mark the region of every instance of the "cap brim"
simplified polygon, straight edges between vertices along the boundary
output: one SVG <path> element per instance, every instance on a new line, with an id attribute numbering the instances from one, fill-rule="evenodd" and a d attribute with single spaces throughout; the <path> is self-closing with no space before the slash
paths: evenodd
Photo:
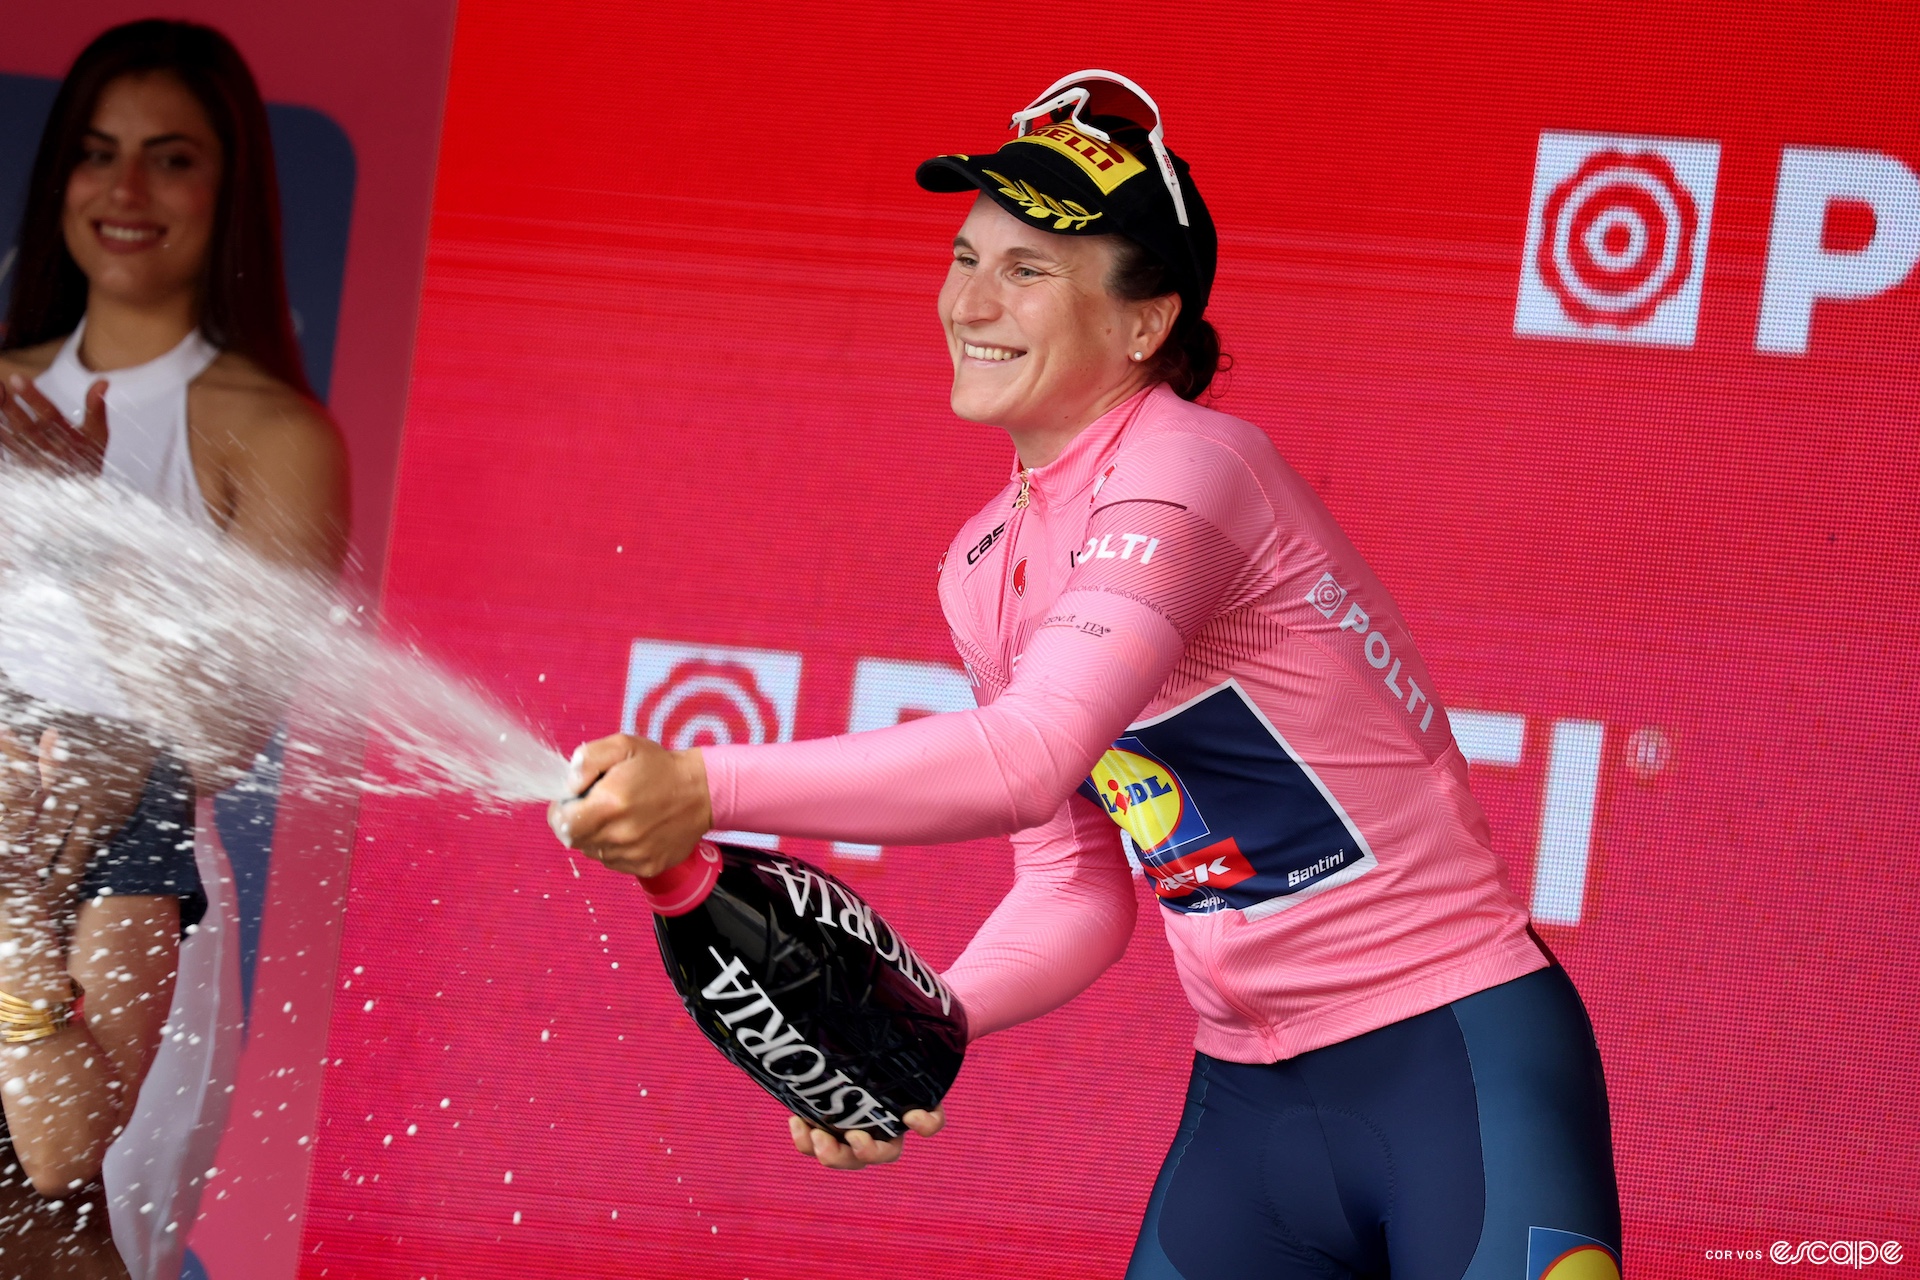
<path id="1" fill-rule="evenodd" d="M 991 181 L 969 166 L 970 157 L 955 155 L 943 155 L 926 160 L 917 167 L 915 178 L 920 187 L 931 192 L 952 193 L 984 188 Z"/>
<path id="2" fill-rule="evenodd" d="M 1096 235 L 1115 230 L 1091 193 L 1075 189 L 1050 162 L 1049 154 L 1036 147 L 1008 147 L 988 156 L 942 155 L 923 162 L 916 171 L 916 182 L 927 191 L 950 193 L 978 190 L 1014 217 L 1055 234 Z M 1074 217 L 1055 206 L 1044 216 L 1031 201 L 1021 201 L 1006 187 L 1007 178 L 1017 183 L 1035 183 L 1040 191 L 1073 192 L 1064 199 L 1084 216 L 1090 206 L 1094 211 L 1091 216 Z"/>

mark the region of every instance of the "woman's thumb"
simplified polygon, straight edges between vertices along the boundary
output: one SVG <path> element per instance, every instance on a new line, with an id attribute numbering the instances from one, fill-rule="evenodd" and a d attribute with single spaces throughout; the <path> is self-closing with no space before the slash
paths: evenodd
<path id="1" fill-rule="evenodd" d="M 109 385 L 106 380 L 98 380 L 89 386 L 85 399 L 82 433 L 96 448 L 104 451 L 108 441 L 109 431 L 107 420 L 106 401 Z"/>

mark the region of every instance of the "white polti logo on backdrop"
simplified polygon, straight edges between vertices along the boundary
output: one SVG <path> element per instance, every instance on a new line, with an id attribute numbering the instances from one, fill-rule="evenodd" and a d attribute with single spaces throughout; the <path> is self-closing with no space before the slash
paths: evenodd
<path id="1" fill-rule="evenodd" d="M 623 731 L 648 738 L 673 749 L 740 743 L 791 741 L 802 665 L 801 655 L 794 652 L 691 644 L 642 639 L 632 645 L 622 717 Z M 777 838 L 750 833 L 727 832 L 715 834 L 737 843 L 777 848 Z"/>
<path id="2" fill-rule="evenodd" d="M 1718 142 L 1547 131 L 1540 136 L 1515 324 L 1515 333 L 1690 347 L 1695 336 L 1720 151 Z"/>

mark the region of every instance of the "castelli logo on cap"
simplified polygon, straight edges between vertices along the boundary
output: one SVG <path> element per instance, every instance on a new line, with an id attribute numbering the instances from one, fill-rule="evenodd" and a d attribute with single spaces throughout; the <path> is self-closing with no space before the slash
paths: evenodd
<path id="1" fill-rule="evenodd" d="M 1549 132 L 1540 135 L 1515 331 L 1522 334 L 1687 346 L 1694 341 L 1719 157 L 1718 142 Z"/>

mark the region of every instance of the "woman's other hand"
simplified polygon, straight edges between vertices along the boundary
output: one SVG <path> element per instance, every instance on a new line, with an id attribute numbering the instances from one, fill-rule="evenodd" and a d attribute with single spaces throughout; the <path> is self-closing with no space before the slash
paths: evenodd
<path id="1" fill-rule="evenodd" d="M 109 437 L 105 401 L 108 382 L 93 382 L 86 395 L 83 421 L 79 430 L 74 430 L 55 406 L 24 375 L 14 374 L 0 384 L 0 454 L 17 464 L 59 474 L 93 476 L 101 473 Z"/>
<path id="2" fill-rule="evenodd" d="M 798 1115 L 789 1115 L 789 1129 L 796 1151 L 800 1154 L 814 1157 L 824 1167 L 841 1170 L 860 1170 L 872 1165 L 893 1162 L 901 1156 L 904 1145 L 904 1136 L 890 1140 L 878 1140 L 861 1131 L 850 1131 L 845 1141 L 838 1140 L 830 1133 L 809 1124 Z M 917 1109 L 906 1112 L 902 1119 L 909 1129 L 924 1137 L 931 1137 L 944 1127 L 943 1109 L 936 1108 L 930 1111 Z"/>
<path id="3" fill-rule="evenodd" d="M 617 734 L 582 746 L 573 755 L 571 789 L 586 792 L 577 799 L 554 802 L 549 809 L 549 823 L 563 844 L 592 856 L 613 869 L 637 876 L 656 875 L 686 859 L 711 827 L 712 815 L 703 757 L 698 750 L 669 751 L 643 738 Z"/>

